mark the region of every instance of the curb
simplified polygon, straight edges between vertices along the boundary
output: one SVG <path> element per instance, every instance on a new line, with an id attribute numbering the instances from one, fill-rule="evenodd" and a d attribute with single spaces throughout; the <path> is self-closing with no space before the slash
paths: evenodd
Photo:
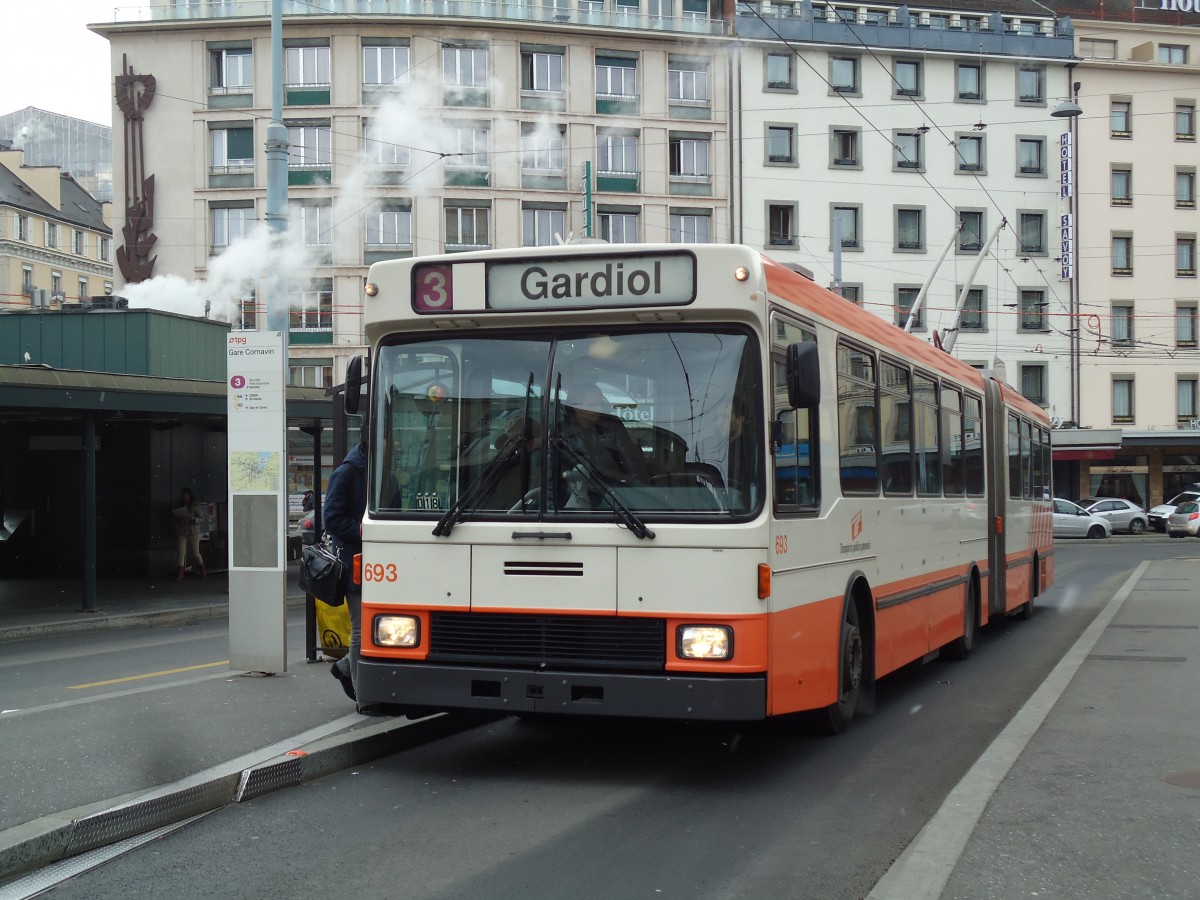
<path id="1" fill-rule="evenodd" d="M 391 719 L 356 730 L 350 734 L 324 738 L 260 764 L 193 783 L 195 777 L 113 801 L 104 802 L 44 817 L 0 833 L 0 887 L 20 876 L 70 858 L 178 822 L 287 787 L 292 787 L 381 757 L 477 727 L 496 716 L 439 713 L 419 720 Z"/>

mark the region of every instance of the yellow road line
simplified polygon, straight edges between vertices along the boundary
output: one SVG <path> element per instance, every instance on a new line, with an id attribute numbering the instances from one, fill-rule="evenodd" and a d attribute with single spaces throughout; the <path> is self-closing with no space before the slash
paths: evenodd
<path id="1" fill-rule="evenodd" d="M 106 686 L 169 675 L 221 666 L 230 664 L 228 660 L 202 664 L 119 678 L 78 685 L 68 686 L 68 689 L 85 689 Z"/>

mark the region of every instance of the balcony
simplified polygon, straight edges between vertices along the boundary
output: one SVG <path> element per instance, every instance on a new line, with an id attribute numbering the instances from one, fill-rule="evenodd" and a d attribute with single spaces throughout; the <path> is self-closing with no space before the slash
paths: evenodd
<path id="1" fill-rule="evenodd" d="M 568 6 L 527 5 L 497 0 L 329 0 L 318 5 L 303 0 L 283 0 L 282 13 L 285 18 L 298 19 L 306 18 L 321 19 L 342 15 L 398 16 L 435 20 L 450 18 L 515 22 L 540 22 L 615 29 L 690 34 L 720 35 L 732 33 L 726 21 L 692 13 L 681 16 L 660 16 L 619 9 L 605 12 L 595 4 L 572 4 Z M 119 6 L 114 22 L 164 22 L 261 19 L 270 20 L 271 0 L 193 0 L 187 4 L 152 4 L 146 1 L 134 6 Z"/>

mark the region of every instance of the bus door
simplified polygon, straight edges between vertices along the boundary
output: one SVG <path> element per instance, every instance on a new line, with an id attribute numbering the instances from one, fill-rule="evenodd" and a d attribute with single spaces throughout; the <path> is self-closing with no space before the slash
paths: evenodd
<path id="1" fill-rule="evenodd" d="M 1006 607 L 1007 579 L 1006 525 L 1008 458 L 1008 436 L 1005 410 L 999 385 L 993 378 L 986 378 L 984 386 L 985 396 L 984 411 L 984 453 L 986 461 L 986 490 L 988 514 L 988 536 L 989 596 L 988 600 L 989 618 L 1004 616 Z"/>

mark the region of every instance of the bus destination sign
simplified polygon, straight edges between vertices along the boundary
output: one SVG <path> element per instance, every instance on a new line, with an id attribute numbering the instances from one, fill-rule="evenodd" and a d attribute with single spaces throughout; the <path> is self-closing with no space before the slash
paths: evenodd
<path id="1" fill-rule="evenodd" d="M 545 258 L 516 262 L 490 263 L 487 268 L 486 285 L 487 308 L 495 310 L 524 311 L 536 309 L 575 309 L 691 304 L 695 297 L 695 259 L 690 253 L 664 253 L 660 254 L 581 256 L 562 259 Z"/>

